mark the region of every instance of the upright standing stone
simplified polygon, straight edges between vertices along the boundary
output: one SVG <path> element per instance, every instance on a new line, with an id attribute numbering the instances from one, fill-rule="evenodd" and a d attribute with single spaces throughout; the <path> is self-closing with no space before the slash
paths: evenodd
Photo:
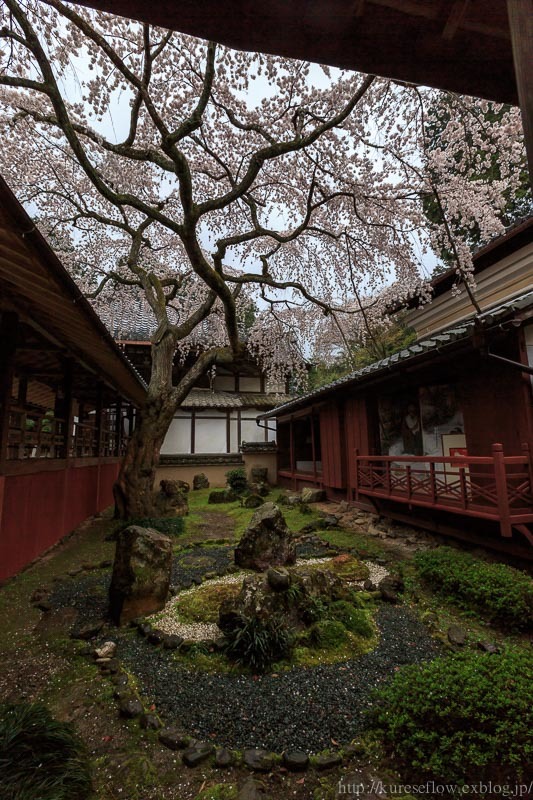
<path id="1" fill-rule="evenodd" d="M 125 624 L 131 620 L 160 610 L 165 604 L 168 594 L 170 581 L 172 558 L 172 546 L 170 538 L 154 530 L 132 525 L 119 532 L 117 539 L 116 550 L 109 596 L 111 617 L 117 625 Z"/>
<path id="2" fill-rule="evenodd" d="M 281 512 L 277 506 L 270 502 L 262 505 L 255 513 L 248 527 L 235 550 L 235 563 L 239 566 L 256 570 L 263 571 L 271 566 L 281 566 L 294 564 L 296 560 L 296 552 L 292 535 Z"/>

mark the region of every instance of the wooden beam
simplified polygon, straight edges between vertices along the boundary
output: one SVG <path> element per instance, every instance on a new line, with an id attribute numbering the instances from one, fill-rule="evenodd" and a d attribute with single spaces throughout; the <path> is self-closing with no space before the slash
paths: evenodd
<path id="1" fill-rule="evenodd" d="M 448 41 L 452 40 L 461 24 L 469 4 L 470 0 L 456 0 L 452 7 L 451 11 L 449 15 L 442 34 L 443 39 Z"/>
<path id="2" fill-rule="evenodd" d="M 507 0 L 507 6 L 511 36 L 515 73 L 524 130 L 529 168 L 530 183 L 533 189 L 533 0 Z"/>

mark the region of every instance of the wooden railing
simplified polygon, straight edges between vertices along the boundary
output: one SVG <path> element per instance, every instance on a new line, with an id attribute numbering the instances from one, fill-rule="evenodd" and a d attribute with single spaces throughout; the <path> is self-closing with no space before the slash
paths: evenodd
<path id="1" fill-rule="evenodd" d="M 531 458 L 528 446 L 524 444 L 522 455 L 504 456 L 502 444 L 494 444 L 490 456 L 483 457 L 469 456 L 448 457 L 408 456 L 372 456 L 355 454 L 354 484 L 352 488 L 355 500 L 367 496 L 389 499 L 398 502 L 499 521 L 502 536 L 511 537 L 513 525 L 524 525 L 533 522 L 533 482 Z"/>

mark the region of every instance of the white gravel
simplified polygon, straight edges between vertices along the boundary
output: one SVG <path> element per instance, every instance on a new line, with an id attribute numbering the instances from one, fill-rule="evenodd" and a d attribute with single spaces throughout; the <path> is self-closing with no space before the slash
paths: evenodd
<path id="1" fill-rule="evenodd" d="M 182 591 L 177 595 L 169 600 L 163 610 L 147 618 L 149 622 L 166 634 L 175 634 L 192 641 L 203 641 L 217 639 L 223 634 L 216 623 L 187 623 L 179 621 L 179 611 L 175 608 L 180 599 L 200 590 L 202 586 L 195 586 Z M 244 577 L 252 573 L 243 571 L 207 581 L 210 586 L 235 584 L 242 583 Z M 369 570 L 369 579 L 376 585 L 389 574 L 385 568 L 370 561 L 364 562 Z M 304 566 L 310 564 L 326 563 L 332 560 L 332 557 L 311 559 L 297 559 L 296 566 Z M 365 581 L 353 581 L 354 585 L 362 586 Z"/>

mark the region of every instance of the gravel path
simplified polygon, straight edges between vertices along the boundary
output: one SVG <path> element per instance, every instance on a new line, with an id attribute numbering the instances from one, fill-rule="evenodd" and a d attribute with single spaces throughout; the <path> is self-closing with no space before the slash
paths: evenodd
<path id="1" fill-rule="evenodd" d="M 295 748 L 316 752 L 331 745 L 331 739 L 346 743 L 365 728 L 364 714 L 371 706 L 372 690 L 392 675 L 396 667 L 435 657 L 440 651 L 423 626 L 406 607 L 385 606 L 378 612 L 377 620 L 381 633 L 380 643 L 374 651 L 349 662 L 257 677 L 228 674 L 210 674 L 187 671 L 175 665 L 168 653 L 147 645 L 142 639 L 133 637 L 119 643 L 119 656 L 138 679 L 144 695 L 154 702 L 167 724 L 175 724 L 196 738 L 211 740 L 230 747 L 262 747 L 279 752 L 287 748 Z"/>

